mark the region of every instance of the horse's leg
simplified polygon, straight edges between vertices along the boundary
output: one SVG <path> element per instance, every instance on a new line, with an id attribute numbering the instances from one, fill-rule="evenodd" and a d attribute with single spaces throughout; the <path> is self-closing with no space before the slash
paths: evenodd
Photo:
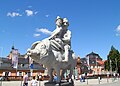
<path id="1" fill-rule="evenodd" d="M 49 82 L 53 82 L 53 77 L 52 72 L 53 74 L 53 69 L 49 68 L 48 71 L 48 73 L 50 77 Z"/>
<path id="2" fill-rule="evenodd" d="M 69 81 L 72 85 L 73 86 L 74 86 L 74 80 L 72 78 L 74 66 L 72 65 L 70 68 L 70 70 Z"/>
<path id="3" fill-rule="evenodd" d="M 60 73 L 60 68 L 58 67 L 55 68 L 57 75 L 57 79 L 58 77 L 57 81 L 59 84 L 61 80 Z"/>
<path id="4" fill-rule="evenodd" d="M 64 75 L 66 71 L 66 69 L 64 69 L 62 70 L 61 79 L 64 77 L 65 80 L 66 78 Z"/>
<path id="5" fill-rule="evenodd" d="M 70 72 L 69 79 L 72 80 L 73 71 L 73 67 L 71 65 L 70 69 Z"/>

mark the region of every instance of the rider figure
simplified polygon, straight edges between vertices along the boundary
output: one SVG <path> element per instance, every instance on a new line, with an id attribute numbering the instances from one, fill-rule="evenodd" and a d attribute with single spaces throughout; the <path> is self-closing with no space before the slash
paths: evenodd
<path id="1" fill-rule="evenodd" d="M 71 44 L 70 39 L 71 41 L 71 32 L 67 29 L 69 25 L 68 20 L 65 18 L 63 19 L 58 16 L 56 20 L 56 28 L 53 32 L 52 35 L 47 39 L 53 39 L 59 43 L 61 43 L 61 41 L 64 43 L 60 45 L 63 47 L 64 47 L 65 53 L 65 59 L 61 61 L 66 62 L 68 61 L 68 57 Z"/>
<path id="2" fill-rule="evenodd" d="M 67 29 L 69 25 L 69 23 L 67 19 L 65 17 L 63 20 L 63 26 L 62 27 L 64 31 L 63 33 L 63 37 L 62 40 L 64 44 L 65 56 L 65 60 L 64 58 L 63 62 L 67 62 L 68 60 L 69 55 L 68 57 L 69 54 L 69 50 L 71 49 L 71 31 L 70 31 Z"/>
<path id="3" fill-rule="evenodd" d="M 63 19 L 58 16 L 57 15 L 56 22 L 56 29 L 54 30 L 49 38 L 49 39 L 60 38 L 58 37 L 60 32 L 61 32 L 62 28 Z"/>

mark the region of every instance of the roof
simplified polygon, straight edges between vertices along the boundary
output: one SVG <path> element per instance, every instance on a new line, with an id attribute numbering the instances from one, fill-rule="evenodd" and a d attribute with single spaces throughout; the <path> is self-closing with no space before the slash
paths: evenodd
<path id="1" fill-rule="evenodd" d="M 11 63 L 13 61 L 6 58 L 0 58 L 0 61 L 2 61 L 2 63 Z"/>
<path id="2" fill-rule="evenodd" d="M 104 65 L 104 62 L 106 61 L 97 61 L 100 65 Z"/>
<path id="3" fill-rule="evenodd" d="M 24 55 L 20 55 L 18 58 L 18 64 L 29 64 L 29 59 L 28 58 L 24 58 Z M 0 63 L 12 63 L 12 59 L 6 58 L 0 58 Z M 34 64 L 40 64 L 38 63 L 34 61 Z"/>
<path id="4" fill-rule="evenodd" d="M 97 55 L 97 56 L 99 55 L 93 52 L 90 53 L 86 55 L 88 56 L 89 55 Z"/>
<path id="5" fill-rule="evenodd" d="M 28 59 L 22 58 L 18 58 L 18 63 L 21 64 L 28 64 Z M 5 58 L 1 58 L 0 61 L 4 63 L 12 63 L 12 59 Z"/>
<path id="6" fill-rule="evenodd" d="M 100 54 L 97 54 L 93 52 L 92 52 L 86 55 L 86 59 L 89 55 L 90 60 L 91 59 L 95 59 L 97 56 L 97 59 L 103 60 L 102 59 L 99 55 Z"/>
<path id="7" fill-rule="evenodd" d="M 12 67 L 12 59 L 4 58 L 0 58 L 0 63 L 2 63 L 1 67 L 0 65 L 0 70 L 16 70 L 16 69 Z M 18 66 L 17 70 L 30 70 L 30 68 L 28 67 L 24 67 L 19 65 L 24 64 L 25 65 L 26 63 L 29 67 L 29 59 L 25 59 L 22 55 L 19 59 L 18 57 L 18 62 L 19 66 Z M 43 66 L 38 63 L 34 62 L 35 63 L 32 63 L 36 65 L 32 68 L 35 70 L 45 70 L 45 68 L 43 68 Z M 6 64 L 8 65 L 3 65 Z"/>

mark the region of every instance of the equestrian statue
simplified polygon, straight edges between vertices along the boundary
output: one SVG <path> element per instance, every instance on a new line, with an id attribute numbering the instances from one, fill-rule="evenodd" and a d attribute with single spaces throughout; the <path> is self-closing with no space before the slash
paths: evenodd
<path id="1" fill-rule="evenodd" d="M 61 78 L 66 71 L 69 70 L 70 70 L 69 78 L 72 79 L 73 71 L 76 65 L 76 59 L 75 54 L 71 48 L 71 32 L 72 31 L 68 30 L 69 23 L 67 18 L 60 18 L 59 15 L 56 19 L 56 28 L 49 37 L 44 39 L 40 41 L 35 42 L 33 43 L 31 48 L 27 50 L 27 54 L 25 55 L 29 56 L 35 61 L 39 63 L 44 65 L 48 70 L 48 73 L 50 77 L 49 82 L 53 82 L 53 70 L 55 70 L 56 71 L 57 79 L 58 77 L 57 82 L 61 82 Z M 60 72 L 62 69 L 62 75 Z"/>

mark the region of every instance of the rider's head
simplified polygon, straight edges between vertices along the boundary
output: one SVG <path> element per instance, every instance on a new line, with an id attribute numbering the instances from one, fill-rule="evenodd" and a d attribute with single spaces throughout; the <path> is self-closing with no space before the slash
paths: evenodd
<path id="1" fill-rule="evenodd" d="M 63 27 L 66 27 L 66 29 L 69 25 L 68 19 L 66 18 L 64 18 L 63 21 Z"/>
<path id="2" fill-rule="evenodd" d="M 58 16 L 57 15 L 56 21 L 56 25 L 60 27 L 62 24 L 63 23 L 63 19 Z"/>

